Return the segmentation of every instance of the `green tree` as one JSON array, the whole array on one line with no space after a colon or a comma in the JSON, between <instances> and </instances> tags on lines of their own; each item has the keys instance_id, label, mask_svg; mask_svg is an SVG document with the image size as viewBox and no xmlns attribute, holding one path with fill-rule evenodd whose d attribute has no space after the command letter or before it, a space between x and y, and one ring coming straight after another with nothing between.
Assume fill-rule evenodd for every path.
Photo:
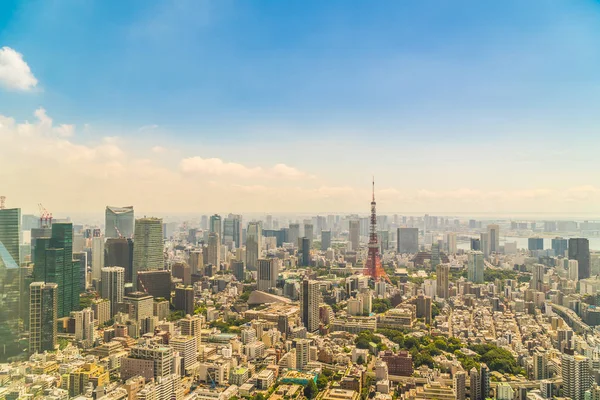
<instances>
[{"instance_id":1,"label":"green tree","mask_svg":"<svg viewBox=\"0 0 600 400\"><path fill-rule=\"evenodd\" d=\"M363 365L365 361L362 355L358 357L356 363L359 365Z\"/></svg>"},{"instance_id":2,"label":"green tree","mask_svg":"<svg viewBox=\"0 0 600 400\"><path fill-rule=\"evenodd\" d=\"M305 387L304 390L304 394L308 399L312 399L316 397L318 390L317 386L314 381L314 380L311 379Z\"/></svg>"},{"instance_id":3,"label":"green tree","mask_svg":"<svg viewBox=\"0 0 600 400\"><path fill-rule=\"evenodd\" d=\"M328 384L328 379L323 372L322 374L320 374L317 380L317 386L319 390L322 390L326 388Z\"/></svg>"}]
</instances>

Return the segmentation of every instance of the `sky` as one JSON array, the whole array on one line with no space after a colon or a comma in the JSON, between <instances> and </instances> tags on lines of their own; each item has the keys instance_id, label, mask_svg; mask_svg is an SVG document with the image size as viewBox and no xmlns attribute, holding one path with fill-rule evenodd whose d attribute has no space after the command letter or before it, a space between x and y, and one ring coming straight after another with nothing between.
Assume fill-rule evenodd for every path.
<instances>
[{"instance_id":1,"label":"sky","mask_svg":"<svg viewBox=\"0 0 600 400\"><path fill-rule=\"evenodd\" d=\"M369 212L371 180L375 175L378 206L382 213L600 213L600 11L600 2L590 0L414 1L305 0L301 1L155 0L51 0L29 1L0 1L0 195L7 196L7 205L32 213L40 202L53 212L103 212L105 205L132 205L143 212Z\"/></svg>"}]
</instances>

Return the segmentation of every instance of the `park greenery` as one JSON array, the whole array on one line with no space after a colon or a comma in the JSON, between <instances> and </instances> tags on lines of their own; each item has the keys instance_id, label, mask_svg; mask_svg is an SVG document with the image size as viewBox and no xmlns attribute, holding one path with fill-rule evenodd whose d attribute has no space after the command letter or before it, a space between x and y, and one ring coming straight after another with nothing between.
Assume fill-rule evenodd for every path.
<instances>
[{"instance_id":1,"label":"park greenery","mask_svg":"<svg viewBox=\"0 0 600 400\"><path fill-rule=\"evenodd\" d=\"M392 305L390 299L373 299L372 306L372 311L375 313L383 313L392 308Z\"/></svg>"}]
</instances>

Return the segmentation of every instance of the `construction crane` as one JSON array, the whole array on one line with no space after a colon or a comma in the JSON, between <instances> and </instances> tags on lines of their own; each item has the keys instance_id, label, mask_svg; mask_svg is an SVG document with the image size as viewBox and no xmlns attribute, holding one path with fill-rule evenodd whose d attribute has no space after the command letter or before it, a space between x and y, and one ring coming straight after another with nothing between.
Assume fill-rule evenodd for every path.
<instances>
[{"instance_id":1,"label":"construction crane","mask_svg":"<svg viewBox=\"0 0 600 400\"><path fill-rule=\"evenodd\" d=\"M52 223L52 215L41 203L37 203L40 211L40 227L42 228L46 227L50 227Z\"/></svg>"},{"instance_id":2,"label":"construction crane","mask_svg":"<svg viewBox=\"0 0 600 400\"><path fill-rule=\"evenodd\" d=\"M5 204L6 196L0 196L0 210L6 209L5 208Z\"/></svg>"}]
</instances>

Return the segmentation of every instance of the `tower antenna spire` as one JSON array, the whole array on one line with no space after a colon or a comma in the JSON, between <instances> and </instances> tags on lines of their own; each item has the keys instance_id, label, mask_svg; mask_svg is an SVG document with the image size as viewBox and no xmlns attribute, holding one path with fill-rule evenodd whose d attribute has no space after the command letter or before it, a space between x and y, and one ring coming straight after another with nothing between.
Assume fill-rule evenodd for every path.
<instances>
[{"instance_id":1,"label":"tower antenna spire","mask_svg":"<svg viewBox=\"0 0 600 400\"><path fill-rule=\"evenodd\" d=\"M373 175L372 182L372 201L375 202L374 189L374 177Z\"/></svg>"}]
</instances>

